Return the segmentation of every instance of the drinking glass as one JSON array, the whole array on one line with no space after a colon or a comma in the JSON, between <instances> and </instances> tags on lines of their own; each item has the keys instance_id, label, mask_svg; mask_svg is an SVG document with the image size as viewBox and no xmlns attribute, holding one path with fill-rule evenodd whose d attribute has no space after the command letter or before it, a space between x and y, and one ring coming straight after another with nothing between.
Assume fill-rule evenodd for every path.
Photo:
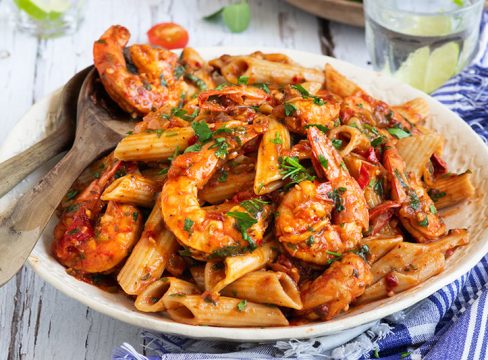
<instances>
[{"instance_id":1,"label":"drinking glass","mask_svg":"<svg viewBox=\"0 0 488 360\"><path fill-rule=\"evenodd\" d=\"M16 25L21 30L36 36L43 38L55 37L73 33L77 30L84 16L85 0L12 0L12 8Z\"/></svg>"},{"instance_id":2,"label":"drinking glass","mask_svg":"<svg viewBox=\"0 0 488 360\"><path fill-rule=\"evenodd\" d=\"M421 90L430 93L443 84L450 78L464 68L471 60L477 48L480 22L484 0L364 0L364 6L366 22L366 41L369 53L375 70L387 73Z\"/></svg>"}]
</instances>

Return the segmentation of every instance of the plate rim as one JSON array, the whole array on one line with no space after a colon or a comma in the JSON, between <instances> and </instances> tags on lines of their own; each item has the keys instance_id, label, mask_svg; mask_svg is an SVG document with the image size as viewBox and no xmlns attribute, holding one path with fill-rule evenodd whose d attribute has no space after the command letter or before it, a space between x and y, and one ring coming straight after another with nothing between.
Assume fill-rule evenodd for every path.
<instances>
[{"instance_id":1,"label":"plate rim","mask_svg":"<svg viewBox=\"0 0 488 360\"><path fill-rule=\"evenodd\" d=\"M345 322L341 317L325 322L320 322L297 326L262 328L253 327L247 328L239 328L198 326L182 324L162 317L157 318L135 310L129 311L112 307L92 299L89 295L81 294L79 289L74 289L66 283L52 275L48 266L41 265L35 255L37 247L44 245L40 241L29 258L29 263L36 273L44 280L66 295L103 314L132 325L166 333L203 339L220 339L230 341L268 341L307 338L317 336L330 335L353 329L357 327L380 319L391 314L414 305L460 277L470 270L478 263L488 250L488 241L478 241L470 254L474 253L467 259L464 255L462 266L451 269L449 273L441 273L437 281L428 287L414 288L407 291L411 295L376 309L352 315ZM323 55L310 52L272 47L195 47L206 59L216 55L207 55L228 53L232 54L247 53L258 50L265 52L281 52L289 55L292 59L310 56L315 59L317 63L331 63L335 66L359 70L366 72L368 77L387 78L368 69L364 69L344 61ZM460 125L470 132L485 149L484 155L488 160L488 150L477 134L456 114L433 98L394 79L389 78L390 82L397 83L399 87L435 103L453 116ZM12 134L35 109L43 103L51 101L56 96L54 91L33 105L13 128L5 140L0 150L4 148L11 140ZM482 240L487 240L488 230L479 235ZM94 287L83 283L87 286Z\"/></svg>"}]
</instances>

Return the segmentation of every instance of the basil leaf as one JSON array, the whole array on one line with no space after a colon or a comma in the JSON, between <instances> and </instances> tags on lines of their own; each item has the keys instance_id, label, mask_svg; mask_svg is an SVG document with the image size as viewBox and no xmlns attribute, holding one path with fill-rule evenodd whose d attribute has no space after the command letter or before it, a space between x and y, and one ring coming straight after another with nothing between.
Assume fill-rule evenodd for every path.
<instances>
[{"instance_id":1,"label":"basil leaf","mask_svg":"<svg viewBox=\"0 0 488 360\"><path fill-rule=\"evenodd\" d=\"M222 14L224 22L231 32L238 33L242 32L248 28L250 21L251 16L249 4L246 2L240 2L242 3L233 4L226 6L223 10Z\"/></svg>"}]
</instances>

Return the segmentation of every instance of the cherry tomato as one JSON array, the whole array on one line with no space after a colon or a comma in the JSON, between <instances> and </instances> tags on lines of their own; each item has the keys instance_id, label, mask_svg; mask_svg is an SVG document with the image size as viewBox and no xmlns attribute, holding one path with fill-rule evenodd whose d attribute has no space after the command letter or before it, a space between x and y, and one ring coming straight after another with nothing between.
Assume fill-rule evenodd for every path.
<instances>
[{"instance_id":1,"label":"cherry tomato","mask_svg":"<svg viewBox=\"0 0 488 360\"><path fill-rule=\"evenodd\" d=\"M152 45L155 45L163 47L167 49L173 49L182 48L186 46L188 42L189 38L188 32L184 28L177 24L168 22L169 23L160 23L153 26L147 33L149 41Z\"/></svg>"}]
</instances>

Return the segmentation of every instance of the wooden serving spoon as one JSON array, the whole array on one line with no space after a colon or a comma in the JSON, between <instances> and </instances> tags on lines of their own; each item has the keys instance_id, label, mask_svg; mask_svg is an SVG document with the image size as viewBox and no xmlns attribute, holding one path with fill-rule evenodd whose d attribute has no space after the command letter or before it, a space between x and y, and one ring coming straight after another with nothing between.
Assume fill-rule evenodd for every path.
<instances>
[{"instance_id":1,"label":"wooden serving spoon","mask_svg":"<svg viewBox=\"0 0 488 360\"><path fill-rule=\"evenodd\" d=\"M68 149L71 145L74 139L76 123L76 112L78 97L82 84L87 75L94 66L90 66L74 75L66 84L63 88L61 95L61 100L58 113L57 114L59 125L53 132L37 143L20 153L5 161L0 164L0 198L4 195L27 176L44 163L63 151Z\"/></svg>"},{"instance_id":2,"label":"wooden serving spoon","mask_svg":"<svg viewBox=\"0 0 488 360\"><path fill-rule=\"evenodd\" d=\"M11 277L17 273L25 262L61 200L79 175L90 163L103 153L113 148L133 127L133 123L119 119L114 119L95 95L97 88L101 85L96 83L97 75L96 70L92 69L84 81L79 95L77 113L77 122L75 140L72 148L60 162L44 176L36 186L21 197L10 213L0 215L0 286L4 285Z\"/></svg>"}]
</instances>

